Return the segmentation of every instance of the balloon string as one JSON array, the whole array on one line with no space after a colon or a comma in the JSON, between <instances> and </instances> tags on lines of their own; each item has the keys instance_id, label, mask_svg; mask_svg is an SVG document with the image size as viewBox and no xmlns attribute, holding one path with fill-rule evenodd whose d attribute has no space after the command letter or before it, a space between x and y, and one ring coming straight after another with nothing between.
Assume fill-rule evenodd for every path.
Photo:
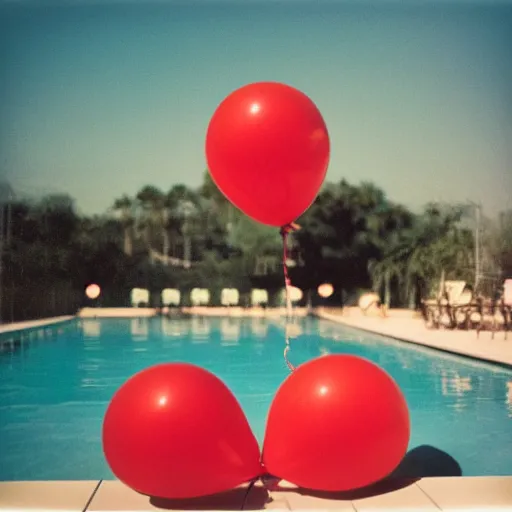
<instances>
[{"instance_id":1,"label":"balloon string","mask_svg":"<svg viewBox=\"0 0 512 512\"><path fill-rule=\"evenodd\" d=\"M242 510L242 512L245 508L246 502L250 492L258 480L260 478L256 478L252 480L251 480L246 490L246 492L244 496L240 510Z\"/></svg>"},{"instance_id":2,"label":"balloon string","mask_svg":"<svg viewBox=\"0 0 512 512\"><path fill-rule=\"evenodd\" d=\"M283 241L283 271L285 284L286 306L285 345L284 353L283 353L286 364L291 372L295 371L295 367L288 359L288 353L290 349L289 330L290 321L292 316L291 287L291 282L289 277L287 261L288 259L288 236L290 232L298 229L297 225L293 223L281 227L280 233Z\"/></svg>"}]
</instances>

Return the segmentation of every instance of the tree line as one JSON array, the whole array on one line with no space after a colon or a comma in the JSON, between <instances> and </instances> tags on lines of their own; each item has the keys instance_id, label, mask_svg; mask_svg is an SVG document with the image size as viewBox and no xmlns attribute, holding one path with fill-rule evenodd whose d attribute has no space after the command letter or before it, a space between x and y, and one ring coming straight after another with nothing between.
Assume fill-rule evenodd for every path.
<instances>
[{"instance_id":1,"label":"tree line","mask_svg":"<svg viewBox=\"0 0 512 512\"><path fill-rule=\"evenodd\" d=\"M87 304L83 291L89 283L98 283L103 291L98 303L104 306L129 306L129 291L134 287L148 288L156 299L162 288L175 287L185 292L196 286L211 289L213 303L218 303L221 288L237 287L246 301L251 288L266 288L273 294L283 287L281 238L278 230L252 221L230 204L205 172L201 186L195 189L177 183L168 192L149 185L144 187L134 197L120 196L104 215L84 216L77 213L73 199L67 195L51 195L35 201L15 199L10 203L9 224L10 237L3 236L2 302L1 313L4 321L75 312L76 308ZM376 290L388 306L414 308L437 288L441 274L447 279L462 279L473 284L475 277L475 227L466 205L427 204L420 214L392 201L381 189L370 183L354 185L343 180L337 183L326 183L313 205L298 221L301 229L291 234L288 255L289 273L294 285L311 292L308 297L314 302L319 299L313 291L323 282L333 283L335 292L329 300L334 304L355 302L361 290ZM480 286L490 288L499 285L500 276L512 274L512 215L503 214L500 223L486 223L482 231L481 273L497 279L482 280Z\"/></svg>"}]
</instances>

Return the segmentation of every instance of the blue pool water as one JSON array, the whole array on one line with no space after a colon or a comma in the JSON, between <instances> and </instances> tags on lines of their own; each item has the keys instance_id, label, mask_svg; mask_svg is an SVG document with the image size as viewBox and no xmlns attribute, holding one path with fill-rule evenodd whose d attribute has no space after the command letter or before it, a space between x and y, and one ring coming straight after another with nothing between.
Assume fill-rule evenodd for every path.
<instances>
[{"instance_id":1,"label":"blue pool water","mask_svg":"<svg viewBox=\"0 0 512 512\"><path fill-rule=\"evenodd\" d=\"M59 327L27 333L14 350L0 353L0 480L91 479L114 478L103 458L101 443L102 419L109 401L115 391L129 376L153 364L168 361L187 361L204 367L222 378L239 400L260 443L263 439L266 416L274 393L288 373L283 357L283 326L279 320L220 318L219 319L130 319L74 320ZM295 365L327 353L348 353L363 356L384 367L400 385L410 406L412 426L411 448L427 444L446 452L458 461L465 475L512 475L512 371L416 347L313 318L298 320L296 338L291 341L290 359Z\"/></svg>"}]
</instances>

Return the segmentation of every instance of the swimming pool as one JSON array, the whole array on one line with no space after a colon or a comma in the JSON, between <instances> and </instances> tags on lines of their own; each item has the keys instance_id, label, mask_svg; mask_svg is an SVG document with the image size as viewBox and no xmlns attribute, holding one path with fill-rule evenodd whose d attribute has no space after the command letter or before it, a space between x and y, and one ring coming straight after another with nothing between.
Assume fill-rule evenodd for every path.
<instances>
[{"instance_id":1,"label":"swimming pool","mask_svg":"<svg viewBox=\"0 0 512 512\"><path fill-rule=\"evenodd\" d=\"M0 353L0 480L51 480L112 479L113 475L104 461L101 444L101 428L104 412L113 393L130 375L153 364L166 361L185 361L197 364L217 374L236 394L260 443L263 439L266 416L274 393L288 373L282 354L284 345L283 325L279 319L200 318L152 319L81 319L50 328L32 330L10 350ZM498 367L409 345L314 318L297 319L295 338L291 342L290 361L296 365L323 354L346 353L361 355L383 366L398 382L405 394L411 411L412 433L410 448L427 444L444 451L456 459L465 475L512 475L512 371Z\"/></svg>"}]
</instances>

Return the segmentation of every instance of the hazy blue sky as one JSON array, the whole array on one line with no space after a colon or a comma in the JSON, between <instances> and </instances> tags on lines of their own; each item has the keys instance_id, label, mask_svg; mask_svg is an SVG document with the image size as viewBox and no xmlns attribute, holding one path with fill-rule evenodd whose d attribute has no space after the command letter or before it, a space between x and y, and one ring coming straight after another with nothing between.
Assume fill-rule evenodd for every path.
<instances>
[{"instance_id":1,"label":"hazy blue sky","mask_svg":"<svg viewBox=\"0 0 512 512\"><path fill-rule=\"evenodd\" d=\"M283 81L306 92L322 110L331 135L332 155L328 180L373 181L384 188L390 198L415 208L430 200L481 200L488 214L512 205L512 2L382 2L245 2L162 2L153 4L73 2L58 4L0 0L0 172L17 188L26 192L66 191L76 198L79 209L87 213L103 212L121 193L133 194L147 182L168 190L176 181L198 186L205 166L204 137L210 116L224 96L245 83L263 80Z\"/></svg>"}]
</instances>

